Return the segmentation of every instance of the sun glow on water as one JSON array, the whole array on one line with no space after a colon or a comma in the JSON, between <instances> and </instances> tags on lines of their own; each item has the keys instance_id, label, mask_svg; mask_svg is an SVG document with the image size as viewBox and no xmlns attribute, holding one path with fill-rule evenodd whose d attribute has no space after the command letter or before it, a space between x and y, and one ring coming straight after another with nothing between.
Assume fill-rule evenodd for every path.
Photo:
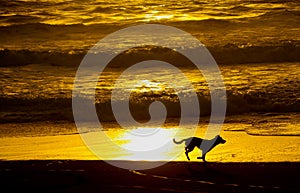
<instances>
[{"instance_id":1,"label":"sun glow on water","mask_svg":"<svg viewBox=\"0 0 300 193\"><path fill-rule=\"evenodd\" d=\"M156 127L142 127L144 128L139 128L128 130L122 130L122 133L120 133L120 129L118 132L108 131L106 133L116 145L120 147L122 152L117 153L118 157L115 159L136 160L168 160L172 159L172 156L176 155L176 150L174 145L173 145L171 140L173 139L175 135L178 130L177 129ZM140 153L146 151L146 153L142 154Z\"/></svg>"},{"instance_id":2,"label":"sun glow on water","mask_svg":"<svg viewBox=\"0 0 300 193\"><path fill-rule=\"evenodd\" d=\"M163 144L167 143L169 140L173 138L175 134L174 129L173 130L169 129L170 130L159 128L136 128L138 129L127 131L123 136L123 140L127 140L129 142L122 145L122 148L129 149L129 150L138 151L153 150L158 148Z\"/></svg>"},{"instance_id":3,"label":"sun glow on water","mask_svg":"<svg viewBox=\"0 0 300 193\"><path fill-rule=\"evenodd\" d=\"M138 92L142 92L157 91L163 91L165 89L164 85L158 82L146 80L142 80L138 82L135 86L136 89L134 91Z\"/></svg>"},{"instance_id":4,"label":"sun glow on water","mask_svg":"<svg viewBox=\"0 0 300 193\"><path fill-rule=\"evenodd\" d=\"M142 21L151 21L160 20L167 19L171 19L175 16L172 14L163 14L158 11L152 11L152 12L145 14L144 18L146 18Z\"/></svg>"}]
</instances>

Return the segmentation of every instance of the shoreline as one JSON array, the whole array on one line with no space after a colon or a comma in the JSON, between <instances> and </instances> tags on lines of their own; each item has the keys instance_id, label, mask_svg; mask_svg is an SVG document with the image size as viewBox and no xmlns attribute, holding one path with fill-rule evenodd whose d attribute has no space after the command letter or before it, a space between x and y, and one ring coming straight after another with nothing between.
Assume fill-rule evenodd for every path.
<instances>
[{"instance_id":1,"label":"shoreline","mask_svg":"<svg viewBox=\"0 0 300 193\"><path fill-rule=\"evenodd\" d=\"M290 162L232 163L211 162L206 164L201 162L169 162L162 166L152 169L137 171L117 168L108 164L103 161L55 160L31 160L27 161L0 161L0 183L3 188L9 188L10 190L26 192L68 192L118 192L122 191L129 192L229 192L297 192L298 186L298 180L300 176L300 162ZM121 161L133 164L151 164L151 162L131 161Z\"/></svg>"},{"instance_id":2,"label":"shoreline","mask_svg":"<svg viewBox=\"0 0 300 193\"><path fill-rule=\"evenodd\" d=\"M90 160L97 160L101 159L108 160L131 160L142 161L146 160L151 161L171 160L176 161L187 161L186 157L184 153L184 144L178 145L172 143L166 153L164 148L158 148L155 155L140 155L126 150L126 145L143 145L137 141L128 141L125 136L127 131L120 129L111 129L103 132L114 140L116 144L120 145L121 149L115 149L101 139L97 139L99 147L98 154L99 158L92 152L79 134L66 134L50 136L4 137L0 137L0 160ZM240 131L223 131L220 134L227 142L214 148L212 151L207 154L207 162L239 163L256 162L262 163L265 162L300 162L299 152L300 144L299 137L295 136L253 136ZM202 161L196 159L202 151L196 149L189 154L192 161ZM164 131L167 138L165 140L172 139L172 129L165 129ZM196 131L195 136L203 136L205 131L204 128ZM234 125L231 124L225 127L229 129L240 128L240 124ZM178 140L183 138L184 130L178 130ZM43 127L50 128L47 124ZM94 133L86 134L89 135Z\"/></svg>"}]
</instances>

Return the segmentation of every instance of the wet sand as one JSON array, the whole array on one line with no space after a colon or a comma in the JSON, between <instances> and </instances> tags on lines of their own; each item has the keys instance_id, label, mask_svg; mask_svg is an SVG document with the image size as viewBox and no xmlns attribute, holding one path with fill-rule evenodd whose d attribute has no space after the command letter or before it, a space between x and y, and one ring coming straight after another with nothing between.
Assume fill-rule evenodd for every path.
<instances>
[{"instance_id":1,"label":"wet sand","mask_svg":"<svg viewBox=\"0 0 300 193\"><path fill-rule=\"evenodd\" d=\"M148 170L136 171L132 171L118 168L110 165L103 161L94 161L51 160L43 161L32 160L30 161L0 161L0 186L4 189L16 192L106 192L194 192L297 192L300 174L300 162L254 163L223 163L213 162L209 163L195 162L170 162L160 167ZM151 164L148 162L127 162L131 164Z\"/></svg>"},{"instance_id":2,"label":"wet sand","mask_svg":"<svg viewBox=\"0 0 300 193\"><path fill-rule=\"evenodd\" d=\"M207 161L212 162L234 162L238 163L243 162L300 162L300 141L298 136L257 136L249 135L241 131L222 131L221 135L227 142L214 148L212 151L207 154ZM100 160L97 156L92 153L84 143L79 134L61 134L63 135L45 136L26 136L22 135L14 137L0 137L0 160L89 160ZM99 149L101 160L137 160L141 161L145 160L152 161L170 160L177 161L187 161L184 151L184 144L177 145L173 144L170 150L159 149L156 154L142 157L126 152L125 149L117 150L113 150L112 147L103 143ZM121 146L127 145L122 137L126 134L124 129L112 129L106 132L108 135L112 136L116 143ZM224 124L224 129L240 129L245 126L242 124ZM197 161L196 157L202 152L196 148L190 155L192 161ZM35 126L36 131L41 128L52 128L52 125L46 124L39 126ZM138 145L142 147L144 142L138 143L127 141L127 144ZM164 130L170 133L169 139L173 139L171 135L173 130ZM195 136L203 136L201 129ZM13 127L2 127L8 130ZM31 125L23 125L24 129ZM178 140L184 138L178 136ZM179 155L177 155L178 152L183 152ZM61 125L56 128L64 127ZM19 133L15 132L17 136L21 131ZM19 127L23 126L20 123ZM184 132L184 130L179 132Z\"/></svg>"}]
</instances>

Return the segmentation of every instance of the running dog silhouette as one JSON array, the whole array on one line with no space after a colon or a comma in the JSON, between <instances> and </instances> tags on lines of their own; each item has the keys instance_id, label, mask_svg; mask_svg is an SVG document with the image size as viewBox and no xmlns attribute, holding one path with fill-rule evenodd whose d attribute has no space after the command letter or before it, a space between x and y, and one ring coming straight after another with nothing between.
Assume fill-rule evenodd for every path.
<instances>
[{"instance_id":1,"label":"running dog silhouette","mask_svg":"<svg viewBox=\"0 0 300 193\"><path fill-rule=\"evenodd\" d=\"M218 134L215 138L208 140L196 137L191 137L180 141L176 141L174 138L173 141L176 144L180 144L184 142L185 142L186 147L185 148L185 153L188 160L190 160L188 153L194 150L195 147L197 147L202 150L202 157L197 157L197 159L201 159L205 162L206 162L205 158L206 154L219 144L223 144L226 143L226 139L225 141L222 137L221 138Z\"/></svg>"}]
</instances>

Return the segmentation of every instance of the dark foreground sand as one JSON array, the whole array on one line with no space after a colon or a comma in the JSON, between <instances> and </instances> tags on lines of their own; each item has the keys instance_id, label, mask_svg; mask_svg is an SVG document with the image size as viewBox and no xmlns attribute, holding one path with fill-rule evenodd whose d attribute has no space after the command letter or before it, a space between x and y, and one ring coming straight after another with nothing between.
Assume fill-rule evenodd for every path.
<instances>
[{"instance_id":1,"label":"dark foreground sand","mask_svg":"<svg viewBox=\"0 0 300 193\"><path fill-rule=\"evenodd\" d=\"M133 192L218 192L299 192L300 178L300 162L288 163L223 163L181 162L170 162L160 167L148 170L136 171L131 171L114 167L102 161L82 161L60 160L49 160L45 161L0 161L0 183L2 190L6 189L6 192L62 192L66 193L71 192ZM147 164L147 162L130 162L133 164Z\"/></svg>"}]
</instances>

